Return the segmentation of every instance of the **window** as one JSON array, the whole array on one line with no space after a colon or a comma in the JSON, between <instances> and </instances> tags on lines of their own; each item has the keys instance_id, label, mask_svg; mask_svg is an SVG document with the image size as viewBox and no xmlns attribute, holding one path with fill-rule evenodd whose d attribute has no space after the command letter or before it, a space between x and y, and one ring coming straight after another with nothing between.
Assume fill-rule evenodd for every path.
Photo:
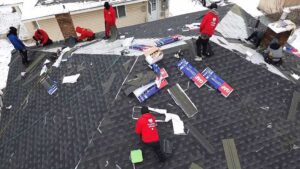
<instances>
[{"instance_id":1,"label":"window","mask_svg":"<svg viewBox=\"0 0 300 169\"><path fill-rule=\"evenodd\" d=\"M125 5L120 6L114 7L116 11L116 18L119 18L127 16L126 15Z\"/></svg>"},{"instance_id":2,"label":"window","mask_svg":"<svg viewBox=\"0 0 300 169\"><path fill-rule=\"evenodd\" d=\"M157 2L156 1L158 0L150 0L152 5L152 11L155 11L156 10Z\"/></svg>"}]
</instances>

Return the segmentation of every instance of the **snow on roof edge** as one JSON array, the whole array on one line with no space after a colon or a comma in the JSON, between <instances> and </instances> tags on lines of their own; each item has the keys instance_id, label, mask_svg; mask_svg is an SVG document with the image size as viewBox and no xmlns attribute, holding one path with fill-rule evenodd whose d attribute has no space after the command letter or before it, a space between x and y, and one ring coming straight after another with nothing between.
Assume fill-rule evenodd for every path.
<instances>
[{"instance_id":1,"label":"snow on roof edge","mask_svg":"<svg viewBox=\"0 0 300 169\"><path fill-rule=\"evenodd\" d=\"M24 3L23 12L22 16L21 21L29 22L29 21L45 19L50 18L55 15L57 14L71 12L75 13L80 13L87 12L100 9L103 9L103 6L104 2L80 2L70 3L58 4L46 6L35 6L38 0L34 0L30 1L25 1ZM142 2L148 0L118 0L120 1L115 1L111 3L114 5L120 5L137 3ZM63 6L64 4L65 8L64 10Z\"/></svg>"}]
</instances>

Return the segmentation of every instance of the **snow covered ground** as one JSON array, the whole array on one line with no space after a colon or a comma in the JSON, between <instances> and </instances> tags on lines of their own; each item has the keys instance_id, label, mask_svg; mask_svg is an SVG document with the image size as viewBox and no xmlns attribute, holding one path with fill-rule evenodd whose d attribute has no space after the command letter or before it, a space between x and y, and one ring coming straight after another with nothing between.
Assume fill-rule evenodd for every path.
<instances>
[{"instance_id":1,"label":"snow covered ground","mask_svg":"<svg viewBox=\"0 0 300 169\"><path fill-rule=\"evenodd\" d=\"M17 12L13 13L12 12L12 8L10 7L0 7L0 34L6 34L8 30L8 29L10 26L14 26L17 27L19 25L20 21L20 17L18 13Z\"/></svg>"},{"instance_id":2,"label":"snow covered ground","mask_svg":"<svg viewBox=\"0 0 300 169\"><path fill-rule=\"evenodd\" d=\"M6 40L4 39L0 39L0 89L2 89L6 87L6 83L8 75L9 68L8 65L10 63L11 55L11 51L13 48L11 44Z\"/></svg>"},{"instance_id":3,"label":"snow covered ground","mask_svg":"<svg viewBox=\"0 0 300 169\"><path fill-rule=\"evenodd\" d=\"M184 14L189 13L194 13L192 12L207 10L207 8L203 7L201 3L198 2L200 1L194 0L170 0L169 3L169 10L170 16L175 16Z\"/></svg>"},{"instance_id":4,"label":"snow covered ground","mask_svg":"<svg viewBox=\"0 0 300 169\"><path fill-rule=\"evenodd\" d=\"M203 7L199 0L170 0L169 3L169 11L171 16L175 16L180 15L187 13L191 13L193 12L207 10L207 8ZM238 5L242 8L248 13L254 17L260 16L264 14L263 13L257 9L257 7L259 3L260 0L229 0L228 2L234 3ZM220 0L206 0L208 5L211 2L215 2ZM225 5L224 2L222 2L218 5Z\"/></svg>"},{"instance_id":5,"label":"snow covered ground","mask_svg":"<svg viewBox=\"0 0 300 169\"><path fill-rule=\"evenodd\" d=\"M10 62L11 56L11 52L13 48L11 44L5 39L1 39L0 40L0 89L2 89L6 87L6 83L9 69L8 65ZM0 35L3 35L4 37L5 38L5 35L7 34L9 26L18 26L20 22L20 16L16 13L12 13L12 8L10 7L0 7Z\"/></svg>"}]
</instances>

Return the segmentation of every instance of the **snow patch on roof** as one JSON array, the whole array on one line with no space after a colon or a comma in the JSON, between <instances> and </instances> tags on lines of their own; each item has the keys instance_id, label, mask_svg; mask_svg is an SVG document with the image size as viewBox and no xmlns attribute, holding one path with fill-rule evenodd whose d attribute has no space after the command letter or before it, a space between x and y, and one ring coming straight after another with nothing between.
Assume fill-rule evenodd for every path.
<instances>
[{"instance_id":1,"label":"snow patch on roof","mask_svg":"<svg viewBox=\"0 0 300 169\"><path fill-rule=\"evenodd\" d=\"M21 3L23 3L24 0L0 0L0 6L3 5L3 6L8 5L13 5ZM26 0L28 1L30 0Z\"/></svg>"}]
</instances>

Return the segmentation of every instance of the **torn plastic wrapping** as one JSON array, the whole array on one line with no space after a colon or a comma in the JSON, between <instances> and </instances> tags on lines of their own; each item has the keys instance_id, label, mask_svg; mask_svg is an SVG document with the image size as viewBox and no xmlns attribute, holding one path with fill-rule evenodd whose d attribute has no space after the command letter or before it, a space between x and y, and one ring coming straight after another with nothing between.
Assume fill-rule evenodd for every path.
<instances>
[{"instance_id":1,"label":"torn plastic wrapping","mask_svg":"<svg viewBox=\"0 0 300 169\"><path fill-rule=\"evenodd\" d=\"M159 39L160 40L155 41L156 46L159 47L172 43L173 43L180 40L180 35L175 35L173 36L167 37Z\"/></svg>"},{"instance_id":2,"label":"torn plastic wrapping","mask_svg":"<svg viewBox=\"0 0 300 169\"><path fill-rule=\"evenodd\" d=\"M62 59L65 54L69 51L72 50L68 47L65 48L61 51L60 55L56 61L52 66L57 67L59 67L61 62L62 62Z\"/></svg>"},{"instance_id":3,"label":"torn plastic wrapping","mask_svg":"<svg viewBox=\"0 0 300 169\"><path fill-rule=\"evenodd\" d=\"M184 135L186 134L184 130L184 124L183 122L177 114L169 113L168 114L166 109L160 109L148 107L150 111L166 116L165 117L163 120L157 119L156 122L167 122L172 121L173 130L175 135ZM132 112L132 119L136 120L141 116L140 111L141 111L141 107L134 106Z\"/></svg>"}]
</instances>

